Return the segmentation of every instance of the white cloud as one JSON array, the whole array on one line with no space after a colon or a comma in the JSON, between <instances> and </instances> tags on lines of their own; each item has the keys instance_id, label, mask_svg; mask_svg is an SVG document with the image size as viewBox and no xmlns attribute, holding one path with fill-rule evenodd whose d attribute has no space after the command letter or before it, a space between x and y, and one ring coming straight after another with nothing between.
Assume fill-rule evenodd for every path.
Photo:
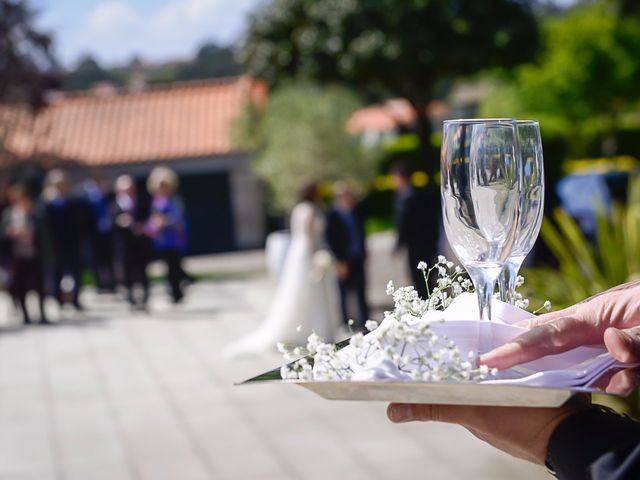
<instances>
[{"instance_id":1,"label":"white cloud","mask_svg":"<svg viewBox=\"0 0 640 480\"><path fill-rule=\"evenodd\" d=\"M114 0L99 4L94 10L90 12L87 18L86 25L89 30L101 34L109 33L120 30L125 30L140 21L132 5L122 0Z\"/></svg>"},{"instance_id":2,"label":"white cloud","mask_svg":"<svg viewBox=\"0 0 640 480\"><path fill-rule=\"evenodd\" d=\"M211 39L223 44L229 44L237 39L245 25L246 14L264 0L166 0L150 13L138 8L135 0L106 0L98 4L87 14L81 27L72 32L59 32L65 33L58 36L65 62L74 61L80 53L91 52L101 61L112 64L129 60L134 54L150 60L158 60L191 55L200 43Z\"/></svg>"}]
</instances>

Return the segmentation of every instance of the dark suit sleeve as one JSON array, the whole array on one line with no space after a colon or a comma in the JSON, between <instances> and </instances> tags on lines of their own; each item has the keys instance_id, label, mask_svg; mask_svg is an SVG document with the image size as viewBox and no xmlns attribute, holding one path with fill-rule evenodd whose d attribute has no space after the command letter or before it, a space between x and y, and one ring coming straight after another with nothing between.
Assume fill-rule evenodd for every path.
<instances>
[{"instance_id":1,"label":"dark suit sleeve","mask_svg":"<svg viewBox=\"0 0 640 480\"><path fill-rule=\"evenodd\" d=\"M339 219L335 211L331 211L327 216L326 238L328 246L334 255L338 260L346 260L346 251L345 244Z\"/></svg>"},{"instance_id":2,"label":"dark suit sleeve","mask_svg":"<svg viewBox=\"0 0 640 480\"><path fill-rule=\"evenodd\" d=\"M410 219L412 216L410 210L412 207L412 196L408 196L400 200L400 204L399 208L398 217L396 221L397 235L397 247L404 247L408 246L410 238Z\"/></svg>"},{"instance_id":3,"label":"dark suit sleeve","mask_svg":"<svg viewBox=\"0 0 640 480\"><path fill-rule=\"evenodd\" d=\"M606 410L598 408L593 408L569 416L558 426L552 435L548 446L547 465L560 480L584 480L640 479L640 423Z\"/></svg>"}]
</instances>

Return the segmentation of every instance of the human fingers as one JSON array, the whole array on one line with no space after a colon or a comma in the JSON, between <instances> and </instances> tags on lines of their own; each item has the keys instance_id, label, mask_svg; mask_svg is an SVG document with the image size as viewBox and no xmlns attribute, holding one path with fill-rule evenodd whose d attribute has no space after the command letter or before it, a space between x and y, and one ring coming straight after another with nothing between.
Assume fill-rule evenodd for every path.
<instances>
[{"instance_id":1,"label":"human fingers","mask_svg":"<svg viewBox=\"0 0 640 480\"><path fill-rule=\"evenodd\" d=\"M549 408L537 408L470 406L414 404L390 404L387 411L388 416L393 423L402 423L416 421L434 421L457 424L466 428L477 437L499 449L517 457L536 463L543 463L550 435L560 421L573 411L573 407Z\"/></svg>"},{"instance_id":2,"label":"human fingers","mask_svg":"<svg viewBox=\"0 0 640 480\"><path fill-rule=\"evenodd\" d=\"M576 306L571 306L564 309L539 315L529 319L524 320L514 323L514 325L530 329L535 327L549 323L557 320L563 317L571 316L575 314Z\"/></svg>"},{"instance_id":3,"label":"human fingers","mask_svg":"<svg viewBox=\"0 0 640 480\"><path fill-rule=\"evenodd\" d=\"M624 363L632 363L640 361L640 326L627 329L618 329L614 327L609 327L604 333L604 342L609 352L615 359Z\"/></svg>"},{"instance_id":4,"label":"human fingers","mask_svg":"<svg viewBox=\"0 0 640 480\"><path fill-rule=\"evenodd\" d=\"M634 368L629 368L617 372L612 376L605 390L607 393L624 396L628 395L634 390L638 383L638 370Z\"/></svg>"},{"instance_id":5,"label":"human fingers","mask_svg":"<svg viewBox=\"0 0 640 480\"><path fill-rule=\"evenodd\" d=\"M602 342L602 329L595 326L587 325L581 318L571 316L559 318L551 322L536 326L513 340L491 351L480 356L479 362L492 368L505 369L513 366L540 358L547 355L561 353L581 345L597 344Z\"/></svg>"}]
</instances>

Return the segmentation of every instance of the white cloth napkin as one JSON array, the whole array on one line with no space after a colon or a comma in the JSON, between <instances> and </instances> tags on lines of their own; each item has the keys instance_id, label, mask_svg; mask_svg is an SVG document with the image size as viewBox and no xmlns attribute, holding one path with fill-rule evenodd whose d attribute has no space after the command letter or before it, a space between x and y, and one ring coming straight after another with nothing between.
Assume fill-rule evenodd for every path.
<instances>
[{"instance_id":1,"label":"white cloth napkin","mask_svg":"<svg viewBox=\"0 0 640 480\"><path fill-rule=\"evenodd\" d=\"M455 298L446 310L426 313L420 321L429 323L432 329L440 336L446 336L455 342L461 352L484 352L506 343L528 330L512 324L535 316L530 313L496 299L492 300L492 321L479 321L479 311L476 296L470 293L464 293ZM556 388L586 387L617 362L601 347L584 346L556 355L550 355L499 373L496 378L481 382L489 384L509 384ZM380 380L408 380L409 375L396 369L393 363L380 357L369 362L364 366L353 365L355 373L351 380L373 381ZM353 350L348 346L343 352L348 357ZM375 330L364 337L376 336L379 330Z\"/></svg>"}]
</instances>

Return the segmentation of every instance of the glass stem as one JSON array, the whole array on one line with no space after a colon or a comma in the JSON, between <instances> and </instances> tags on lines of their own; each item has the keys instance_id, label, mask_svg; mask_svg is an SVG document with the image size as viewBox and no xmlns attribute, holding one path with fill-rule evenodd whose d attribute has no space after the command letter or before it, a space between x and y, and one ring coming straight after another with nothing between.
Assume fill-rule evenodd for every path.
<instances>
[{"instance_id":1,"label":"glass stem","mask_svg":"<svg viewBox=\"0 0 640 480\"><path fill-rule=\"evenodd\" d=\"M482 321L486 320L491 321L491 302L495 285L495 281L485 277L476 282L475 283L479 307L480 319Z\"/></svg>"},{"instance_id":2,"label":"glass stem","mask_svg":"<svg viewBox=\"0 0 640 480\"><path fill-rule=\"evenodd\" d=\"M515 303L515 284L518 272L518 268L511 262L507 262L502 270L498 280L499 284L500 299L504 302L508 303L512 305Z\"/></svg>"}]
</instances>

